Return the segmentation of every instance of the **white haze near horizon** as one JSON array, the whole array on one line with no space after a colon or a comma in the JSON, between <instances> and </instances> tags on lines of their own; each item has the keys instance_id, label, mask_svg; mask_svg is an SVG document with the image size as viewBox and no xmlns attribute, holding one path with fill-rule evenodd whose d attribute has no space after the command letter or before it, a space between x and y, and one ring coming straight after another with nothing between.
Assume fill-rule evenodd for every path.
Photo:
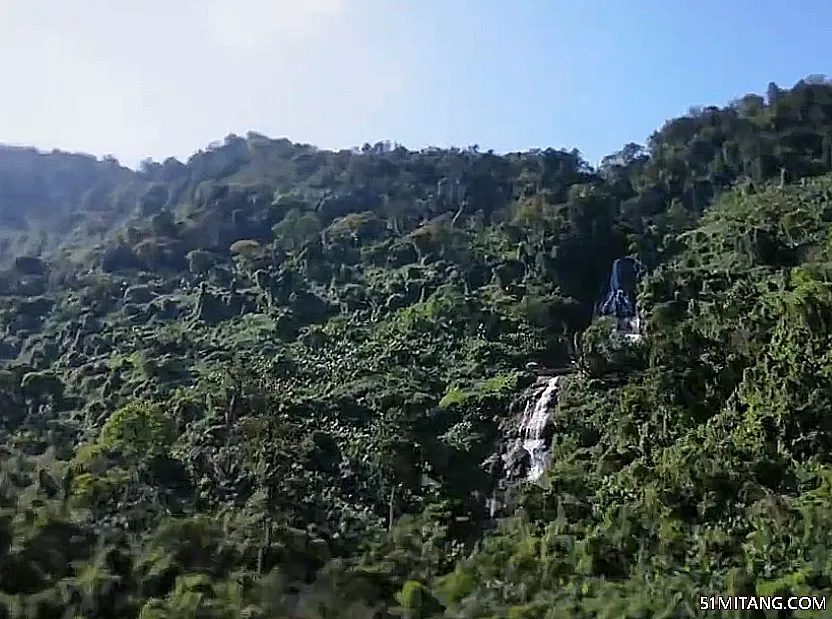
<instances>
[{"instance_id":1,"label":"white haze near horizon","mask_svg":"<svg viewBox=\"0 0 832 619\"><path fill-rule=\"evenodd\" d=\"M133 168L143 158L185 157L230 133L244 134L249 130L335 149L389 137L357 134L373 124L374 113L386 105L400 103L419 78L417 69L404 72L396 55L373 54L359 43L366 13L375 0L79 0L6 0L0 12L0 78L4 87L0 103L0 141L4 143L113 155Z\"/></svg>"}]
</instances>

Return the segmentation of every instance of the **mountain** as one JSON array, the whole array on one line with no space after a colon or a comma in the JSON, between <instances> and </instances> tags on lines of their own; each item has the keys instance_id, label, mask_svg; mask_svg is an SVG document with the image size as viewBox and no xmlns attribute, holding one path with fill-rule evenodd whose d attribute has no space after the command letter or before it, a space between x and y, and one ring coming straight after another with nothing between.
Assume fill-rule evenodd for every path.
<instances>
[{"instance_id":1,"label":"mountain","mask_svg":"<svg viewBox=\"0 0 832 619\"><path fill-rule=\"evenodd\" d=\"M815 78L670 120L642 145L628 144L594 170L577 151L480 152L479 148L410 150L385 143L336 152L256 134L230 137L182 162L172 159L127 169L113 159L6 146L0 153L0 617L168 618L401 617L701 616L700 595L826 595L832 574L830 326L832 322L832 84ZM553 409L550 465L540 484L505 485L486 468L525 389L537 380L531 367L569 367L578 341L582 368L568 377ZM645 337L638 347L610 348L607 318L594 316L615 258L637 255L649 271L638 287ZM492 517L486 499L497 491L504 494L499 518Z\"/></svg>"}]
</instances>

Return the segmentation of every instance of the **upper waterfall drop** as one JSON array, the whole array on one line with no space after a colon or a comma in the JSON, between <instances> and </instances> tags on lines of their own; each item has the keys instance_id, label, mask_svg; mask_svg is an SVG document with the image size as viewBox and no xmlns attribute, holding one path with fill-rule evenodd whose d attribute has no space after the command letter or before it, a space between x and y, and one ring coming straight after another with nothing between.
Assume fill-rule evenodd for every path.
<instances>
[{"instance_id":1,"label":"upper waterfall drop","mask_svg":"<svg viewBox=\"0 0 832 619\"><path fill-rule=\"evenodd\" d=\"M607 294L605 298L596 308L596 315L604 315L616 318L613 328L614 333L621 335L627 342L638 342L642 338L640 315L635 299L636 289L638 281L646 272L646 268L637 258L628 257L615 260L612 267Z\"/></svg>"}]
</instances>

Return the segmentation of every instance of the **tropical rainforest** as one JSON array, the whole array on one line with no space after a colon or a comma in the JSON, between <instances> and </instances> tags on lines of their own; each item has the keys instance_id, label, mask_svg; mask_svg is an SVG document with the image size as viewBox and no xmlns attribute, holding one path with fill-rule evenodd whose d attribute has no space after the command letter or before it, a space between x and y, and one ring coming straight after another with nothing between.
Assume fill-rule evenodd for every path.
<instances>
[{"instance_id":1,"label":"tropical rainforest","mask_svg":"<svg viewBox=\"0 0 832 619\"><path fill-rule=\"evenodd\" d=\"M285 619L693 617L743 614L698 610L699 595L827 595L832 583L832 82L813 75L790 88L777 87L669 120L642 145L628 144L593 168L577 150L548 149L503 154L466 148L412 150L386 142L335 152L254 133L227 137L183 161L145 161L134 171L110 157L0 147L0 619ZM550 465L538 483L506 483L501 472L484 464L506 438L520 400L540 369L568 367L578 349L581 359L552 406ZM649 270L637 289L645 336L637 346L609 345L607 319L593 316L616 257L637 256ZM752 617L818 616L809 611L748 611Z\"/></svg>"}]
</instances>

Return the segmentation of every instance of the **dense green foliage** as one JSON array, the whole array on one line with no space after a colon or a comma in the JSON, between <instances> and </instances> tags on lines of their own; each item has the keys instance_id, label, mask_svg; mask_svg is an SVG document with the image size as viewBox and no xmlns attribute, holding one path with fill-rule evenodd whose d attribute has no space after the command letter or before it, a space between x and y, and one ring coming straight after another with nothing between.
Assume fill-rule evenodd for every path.
<instances>
[{"instance_id":1,"label":"dense green foliage","mask_svg":"<svg viewBox=\"0 0 832 619\"><path fill-rule=\"evenodd\" d=\"M630 144L593 170L576 151L549 150L499 155L474 148L414 152L383 144L335 153L258 135L234 136L184 162L147 162L134 172L107 158L0 148L0 434L0 617L63 618L491 618L699 616L697 596L733 592L828 593L832 584L832 85L812 78L786 91L771 85L766 98L750 95L724 108L706 108L666 123L643 148ZM578 339L582 371L568 377L555 409L551 467L540 484L514 487L496 520L485 503L498 482L482 464L495 450L518 397L535 378L528 365L567 365ZM615 349L605 340L609 325L591 319L613 259L637 253L651 270L639 291L648 335L638 347Z\"/></svg>"}]
</instances>

